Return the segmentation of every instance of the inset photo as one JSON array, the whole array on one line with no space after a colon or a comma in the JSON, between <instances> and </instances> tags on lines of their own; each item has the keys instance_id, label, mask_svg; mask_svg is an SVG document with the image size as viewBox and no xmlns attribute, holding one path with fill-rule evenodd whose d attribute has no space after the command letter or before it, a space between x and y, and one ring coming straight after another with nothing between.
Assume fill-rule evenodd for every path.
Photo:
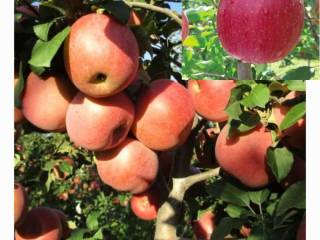
<instances>
[{"instance_id":1,"label":"inset photo","mask_svg":"<svg viewBox=\"0 0 320 240\"><path fill-rule=\"evenodd\" d=\"M252 79L259 80L299 80L320 79L319 66L319 0L313 0L267 0L200 0L196 1L186 0L184 4L183 33L183 62L182 73L184 79L231 79L248 80Z\"/></svg>"}]
</instances>

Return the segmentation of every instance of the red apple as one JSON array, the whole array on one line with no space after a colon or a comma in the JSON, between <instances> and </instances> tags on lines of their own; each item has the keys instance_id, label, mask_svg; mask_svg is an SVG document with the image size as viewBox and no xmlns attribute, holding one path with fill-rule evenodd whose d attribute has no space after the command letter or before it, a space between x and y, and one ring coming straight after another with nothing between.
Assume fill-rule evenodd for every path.
<instances>
[{"instance_id":1,"label":"red apple","mask_svg":"<svg viewBox=\"0 0 320 240\"><path fill-rule=\"evenodd\" d=\"M14 123L18 123L22 121L24 118L22 111L20 108L14 107ZM14 85L15 87L18 82L19 80L19 77L17 76L15 76L14 81Z\"/></svg>"},{"instance_id":2,"label":"red apple","mask_svg":"<svg viewBox=\"0 0 320 240\"><path fill-rule=\"evenodd\" d=\"M296 240L306 240L306 217L304 217L298 228L297 234L296 236Z\"/></svg>"},{"instance_id":3,"label":"red apple","mask_svg":"<svg viewBox=\"0 0 320 240\"><path fill-rule=\"evenodd\" d=\"M217 160L222 169L236 178L245 185L252 188L263 187L269 183L270 179L267 162L267 150L272 144L272 138L271 133L267 131L265 127L261 126L258 126L250 131L242 134L235 134L229 137L228 136L228 124L222 130L218 137L215 148L215 152Z\"/></svg>"},{"instance_id":4,"label":"red apple","mask_svg":"<svg viewBox=\"0 0 320 240\"><path fill-rule=\"evenodd\" d=\"M229 115L224 111L227 106L229 99L231 95L231 91L236 85L235 80L188 80L188 89L191 94L194 104L196 110L198 114L209 120L213 121L222 122L227 120Z\"/></svg>"},{"instance_id":5,"label":"red apple","mask_svg":"<svg viewBox=\"0 0 320 240\"><path fill-rule=\"evenodd\" d=\"M14 184L14 223L16 224L21 220L22 220L27 210L27 194L24 188L21 184Z\"/></svg>"},{"instance_id":6,"label":"red apple","mask_svg":"<svg viewBox=\"0 0 320 240\"><path fill-rule=\"evenodd\" d=\"M130 200L130 205L133 212L138 218L145 220L152 220L156 219L157 215L157 212L160 206L159 201L160 195L158 191L156 191L152 188L142 193L135 195L132 196Z\"/></svg>"},{"instance_id":7,"label":"red apple","mask_svg":"<svg viewBox=\"0 0 320 240\"><path fill-rule=\"evenodd\" d=\"M243 237L248 238L250 235L252 230L251 227L244 225L242 225L240 231L240 233Z\"/></svg>"},{"instance_id":8,"label":"red apple","mask_svg":"<svg viewBox=\"0 0 320 240\"><path fill-rule=\"evenodd\" d=\"M182 41L186 39L188 37L189 31L189 24L188 19L185 13L183 11L182 14Z\"/></svg>"},{"instance_id":9,"label":"red apple","mask_svg":"<svg viewBox=\"0 0 320 240\"><path fill-rule=\"evenodd\" d=\"M65 129L66 114L68 106L76 92L76 90L66 77L58 75L51 75L40 77L35 74L36 73L31 72L28 77L27 80L22 101L22 111L27 120L39 128L49 131L64 131Z\"/></svg>"},{"instance_id":10,"label":"red apple","mask_svg":"<svg viewBox=\"0 0 320 240\"><path fill-rule=\"evenodd\" d=\"M134 119L134 105L125 93L119 93L110 97L97 99L86 96L83 93L79 92L74 98L70 104L67 113L66 121L67 131L70 138L75 144L77 146L83 147L89 150L99 151L112 148L120 144L126 137L130 129Z\"/></svg>"},{"instance_id":11,"label":"red apple","mask_svg":"<svg viewBox=\"0 0 320 240\"><path fill-rule=\"evenodd\" d=\"M62 239L67 239L71 234L71 230L70 230L67 222L67 218L63 212L57 209L52 209L52 210L59 218L62 229Z\"/></svg>"},{"instance_id":12,"label":"red apple","mask_svg":"<svg viewBox=\"0 0 320 240\"><path fill-rule=\"evenodd\" d=\"M201 240L210 240L211 238L211 236L216 226L215 223L215 216L212 212L208 211L208 212L203 213L198 220L194 222L193 226L193 230L196 236L196 239Z\"/></svg>"},{"instance_id":13,"label":"red apple","mask_svg":"<svg viewBox=\"0 0 320 240\"><path fill-rule=\"evenodd\" d=\"M125 89L135 78L139 62L139 51L137 41L128 26L121 24L109 16L102 14L93 13L81 17L73 24L68 38L65 43L64 54L65 68L70 78L78 89L87 95L94 97L105 97L113 95Z\"/></svg>"},{"instance_id":14,"label":"red apple","mask_svg":"<svg viewBox=\"0 0 320 240\"><path fill-rule=\"evenodd\" d=\"M219 5L217 19L217 26L218 36L224 49L232 56L245 62L259 64L275 62L284 58L292 51L299 42L304 23L304 6L302 0L221 0Z\"/></svg>"},{"instance_id":15,"label":"red apple","mask_svg":"<svg viewBox=\"0 0 320 240\"><path fill-rule=\"evenodd\" d=\"M98 173L102 181L106 184L119 191L128 191L134 194L137 194L146 191L151 185L157 176L158 170L158 157L154 152L138 141L130 138L127 138L122 142L117 147L107 151L96 153L97 161L97 167Z\"/></svg>"},{"instance_id":16,"label":"red apple","mask_svg":"<svg viewBox=\"0 0 320 240\"><path fill-rule=\"evenodd\" d=\"M188 91L181 84L165 79L161 79L152 82L141 94L138 99L136 105L136 118L132 126L132 130L137 139L150 148L156 150L163 151L171 149L184 143L188 136L191 130L195 113L192 99Z\"/></svg>"},{"instance_id":17,"label":"red apple","mask_svg":"<svg viewBox=\"0 0 320 240\"><path fill-rule=\"evenodd\" d=\"M284 130L281 134L281 137L284 144L290 147L296 148L299 149L305 149L306 147L306 120L305 118L301 118L298 122L289 128ZM272 113L275 120L278 126L280 126L286 115L290 109L290 107L283 105L277 104L273 106ZM285 98L288 99L292 99L292 97L290 94Z\"/></svg>"},{"instance_id":18,"label":"red apple","mask_svg":"<svg viewBox=\"0 0 320 240\"><path fill-rule=\"evenodd\" d=\"M52 209L45 207L39 207L35 208L28 212L26 216L19 226L16 228L15 237L16 240L60 240L62 236L62 229L59 217Z\"/></svg>"}]
</instances>

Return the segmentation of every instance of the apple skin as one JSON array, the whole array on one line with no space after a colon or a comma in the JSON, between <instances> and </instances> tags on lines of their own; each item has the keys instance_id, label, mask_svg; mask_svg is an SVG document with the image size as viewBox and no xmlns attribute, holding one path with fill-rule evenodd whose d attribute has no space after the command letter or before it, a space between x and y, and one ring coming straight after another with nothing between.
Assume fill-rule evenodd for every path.
<instances>
[{"instance_id":1,"label":"apple skin","mask_svg":"<svg viewBox=\"0 0 320 240\"><path fill-rule=\"evenodd\" d=\"M18 224L20 220L22 220L26 213L27 209L27 194L24 188L21 184L15 183L14 186L14 223L17 224Z\"/></svg>"},{"instance_id":2,"label":"apple skin","mask_svg":"<svg viewBox=\"0 0 320 240\"><path fill-rule=\"evenodd\" d=\"M62 236L62 229L59 217L52 209L45 207L39 207L33 209L29 211L21 224L16 228L15 235L15 240L60 240Z\"/></svg>"},{"instance_id":3,"label":"apple skin","mask_svg":"<svg viewBox=\"0 0 320 240\"><path fill-rule=\"evenodd\" d=\"M154 181L158 172L158 157L154 152L138 141L130 138L127 138L122 142L117 147L107 151L99 152L96 153L97 161L97 168L99 176L104 183L119 191L128 191L133 194L137 194L146 191Z\"/></svg>"},{"instance_id":4,"label":"apple skin","mask_svg":"<svg viewBox=\"0 0 320 240\"><path fill-rule=\"evenodd\" d=\"M207 212L202 214L198 220L194 222L193 226L192 227L195 234L197 240L210 240L211 238L211 236L216 226L215 223L215 214L209 211Z\"/></svg>"},{"instance_id":5,"label":"apple skin","mask_svg":"<svg viewBox=\"0 0 320 240\"><path fill-rule=\"evenodd\" d=\"M231 95L231 90L236 86L236 82L233 80L188 80L188 89L191 94L194 104L197 113L203 117L209 120L218 122L222 122L228 120L228 115L224 110L227 106L229 99Z\"/></svg>"},{"instance_id":6,"label":"apple skin","mask_svg":"<svg viewBox=\"0 0 320 240\"><path fill-rule=\"evenodd\" d=\"M182 34L181 32L182 41L183 41L188 37L189 33L189 22L187 17L184 11L182 13Z\"/></svg>"},{"instance_id":7,"label":"apple skin","mask_svg":"<svg viewBox=\"0 0 320 240\"><path fill-rule=\"evenodd\" d=\"M154 188L150 188L150 189L142 193L138 194L132 196L130 200L130 205L133 212L138 218L148 221L156 219L158 210L160 205L159 200L160 198L159 191L155 191Z\"/></svg>"},{"instance_id":8,"label":"apple skin","mask_svg":"<svg viewBox=\"0 0 320 240\"><path fill-rule=\"evenodd\" d=\"M132 125L134 118L134 105L124 92L122 92L107 98L101 98L97 99L83 95L80 91L73 99L68 108L66 119L67 132L71 140L76 146L80 146L89 150L100 151L110 149L120 144L126 137Z\"/></svg>"},{"instance_id":9,"label":"apple skin","mask_svg":"<svg viewBox=\"0 0 320 240\"><path fill-rule=\"evenodd\" d=\"M181 84L165 79L161 79L152 82L148 88L144 89L139 96L136 105L136 117L132 127L132 131L136 138L148 147L154 150L165 151L177 147L185 142L190 133L195 115L195 111L191 97L188 91Z\"/></svg>"},{"instance_id":10,"label":"apple skin","mask_svg":"<svg viewBox=\"0 0 320 240\"><path fill-rule=\"evenodd\" d=\"M223 47L231 56L244 62L259 64L275 62L282 59L289 54L299 42L304 23L304 6L302 0L236 0L221 0L219 5L217 19L217 27L218 35Z\"/></svg>"},{"instance_id":11,"label":"apple skin","mask_svg":"<svg viewBox=\"0 0 320 240\"><path fill-rule=\"evenodd\" d=\"M58 217L59 218L62 229L62 239L67 239L71 234L71 230L70 230L67 222L67 218L63 212L57 209L52 209L52 210Z\"/></svg>"},{"instance_id":12,"label":"apple skin","mask_svg":"<svg viewBox=\"0 0 320 240\"><path fill-rule=\"evenodd\" d=\"M272 144L272 137L270 132L267 132L266 128L260 125L246 133L236 134L230 137L227 136L228 132L228 125L226 125L218 136L215 148L215 152L218 163L225 171L237 179L245 185L252 188L257 188L266 186L271 181L267 164L267 150Z\"/></svg>"},{"instance_id":13,"label":"apple skin","mask_svg":"<svg viewBox=\"0 0 320 240\"><path fill-rule=\"evenodd\" d=\"M14 107L14 122L15 124L18 123L22 122L24 120L24 116L23 115L22 110L16 107ZM15 87L19 80L19 77L17 76L15 76L14 81L14 87Z\"/></svg>"},{"instance_id":14,"label":"apple skin","mask_svg":"<svg viewBox=\"0 0 320 240\"><path fill-rule=\"evenodd\" d=\"M306 148L306 118L302 118L298 120L298 122L289 128L284 130L281 134L282 142L287 146L302 150ZM290 109L290 107L282 105L277 104L273 106L272 113L278 126L280 126L281 122L284 120L285 116Z\"/></svg>"},{"instance_id":15,"label":"apple skin","mask_svg":"<svg viewBox=\"0 0 320 240\"><path fill-rule=\"evenodd\" d=\"M66 114L68 106L76 92L76 90L69 80L59 75L51 75L40 77L35 74L36 73L31 72L28 77L24 91L24 95L22 99L22 110L25 117L30 123L43 130L50 131L65 131L66 121Z\"/></svg>"},{"instance_id":16,"label":"apple skin","mask_svg":"<svg viewBox=\"0 0 320 240\"><path fill-rule=\"evenodd\" d=\"M306 240L306 217L304 217L298 228L297 234L296 236L296 240Z\"/></svg>"},{"instance_id":17,"label":"apple skin","mask_svg":"<svg viewBox=\"0 0 320 240\"><path fill-rule=\"evenodd\" d=\"M128 27L119 23L107 15L92 13L80 18L73 24L68 38L65 42L64 49L64 60L66 70L70 78L79 90L89 96L98 98L111 96L125 89L135 78L139 62L139 51L137 42L134 35Z\"/></svg>"}]
</instances>

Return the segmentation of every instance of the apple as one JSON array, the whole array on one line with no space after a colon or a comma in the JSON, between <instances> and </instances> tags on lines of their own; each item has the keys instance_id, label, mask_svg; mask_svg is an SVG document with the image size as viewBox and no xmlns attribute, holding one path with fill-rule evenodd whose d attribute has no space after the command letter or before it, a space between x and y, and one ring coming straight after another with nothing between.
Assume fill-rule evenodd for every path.
<instances>
[{"instance_id":1,"label":"apple","mask_svg":"<svg viewBox=\"0 0 320 240\"><path fill-rule=\"evenodd\" d=\"M109 16L102 14L92 13L80 17L72 26L68 38L65 42L64 49L64 59L66 71L76 87L82 92L89 96L98 98L111 96L125 89L135 78L139 63L139 49L135 37L128 26L121 24Z\"/></svg>"},{"instance_id":2,"label":"apple","mask_svg":"<svg viewBox=\"0 0 320 240\"><path fill-rule=\"evenodd\" d=\"M76 92L76 90L68 79L60 75L48 75L41 77L32 72L28 76L22 100L22 110L26 119L38 128L48 131L65 131L66 122L66 114L68 106Z\"/></svg>"},{"instance_id":3,"label":"apple","mask_svg":"<svg viewBox=\"0 0 320 240\"><path fill-rule=\"evenodd\" d=\"M133 195L130 200L130 205L133 212L138 218L145 220L152 220L156 219L157 215L157 212L160 206L159 200L160 196L159 192L154 190L154 188L152 188L140 194Z\"/></svg>"},{"instance_id":4,"label":"apple","mask_svg":"<svg viewBox=\"0 0 320 240\"><path fill-rule=\"evenodd\" d=\"M60 240L62 236L62 229L59 217L52 209L45 207L39 207L33 209L26 214L26 216L19 226L16 228L15 235L15 240Z\"/></svg>"},{"instance_id":5,"label":"apple","mask_svg":"<svg viewBox=\"0 0 320 240\"><path fill-rule=\"evenodd\" d=\"M188 80L188 89L191 94L196 111L200 115L205 118L212 121L220 122L227 121L228 117L227 113L224 111L227 106L229 99L231 95L231 90L236 86L236 82L233 80Z\"/></svg>"},{"instance_id":6,"label":"apple","mask_svg":"<svg viewBox=\"0 0 320 240\"><path fill-rule=\"evenodd\" d=\"M132 10L129 17L128 24L130 26L138 26L142 25L142 21L137 13L133 10Z\"/></svg>"},{"instance_id":7,"label":"apple","mask_svg":"<svg viewBox=\"0 0 320 240\"><path fill-rule=\"evenodd\" d=\"M167 79L160 79L152 82L148 88L144 89L139 96L136 105L136 117L132 127L132 131L136 138L148 147L154 150L165 151L177 147L185 142L190 133L195 115L195 111L190 93L180 84Z\"/></svg>"},{"instance_id":8,"label":"apple","mask_svg":"<svg viewBox=\"0 0 320 240\"><path fill-rule=\"evenodd\" d=\"M22 121L24 118L22 111L22 110L16 107L14 107L14 123L17 123L22 122ZM17 76L15 76L14 81L14 87L15 87L19 80L19 77Z\"/></svg>"},{"instance_id":9,"label":"apple","mask_svg":"<svg viewBox=\"0 0 320 240\"><path fill-rule=\"evenodd\" d=\"M304 23L304 5L302 0L221 0L218 8L217 21L217 26L218 36L224 49L233 57L244 62L259 64L270 63L280 60L287 56L295 47L299 42Z\"/></svg>"},{"instance_id":10,"label":"apple","mask_svg":"<svg viewBox=\"0 0 320 240\"><path fill-rule=\"evenodd\" d=\"M201 240L210 240L211 238L211 236L216 226L215 223L215 214L210 211L203 213L197 221L195 221L192 227L194 232L196 236L196 239Z\"/></svg>"},{"instance_id":11,"label":"apple","mask_svg":"<svg viewBox=\"0 0 320 240\"><path fill-rule=\"evenodd\" d=\"M243 237L248 238L250 235L252 230L251 227L244 225L242 225L240 231L240 233Z\"/></svg>"},{"instance_id":12,"label":"apple","mask_svg":"<svg viewBox=\"0 0 320 240\"><path fill-rule=\"evenodd\" d=\"M66 239L71 235L71 231L69 227L67 222L67 218L65 214L61 211L57 209L52 209L52 210L58 217L59 218L62 229L62 239Z\"/></svg>"},{"instance_id":13,"label":"apple","mask_svg":"<svg viewBox=\"0 0 320 240\"><path fill-rule=\"evenodd\" d=\"M306 217L304 217L299 226L298 229L296 237L296 240L306 240Z\"/></svg>"},{"instance_id":14,"label":"apple","mask_svg":"<svg viewBox=\"0 0 320 240\"><path fill-rule=\"evenodd\" d=\"M99 151L106 150L117 146L125 139L130 129L134 119L134 105L124 92L122 92L107 98L101 98L97 99L87 96L80 92L74 97L67 110L66 122L67 132L72 142L76 145L90 150Z\"/></svg>"},{"instance_id":15,"label":"apple","mask_svg":"<svg viewBox=\"0 0 320 240\"><path fill-rule=\"evenodd\" d=\"M23 219L24 215L26 214L27 208L27 194L24 188L21 184L15 183L14 186L14 222L15 224L19 223L19 221Z\"/></svg>"},{"instance_id":16,"label":"apple","mask_svg":"<svg viewBox=\"0 0 320 240\"><path fill-rule=\"evenodd\" d=\"M155 153L140 142L131 138L127 138L115 148L105 151L96 153L97 163L97 168L99 176L104 183L119 191L128 191L133 194L137 194L146 191L154 181L158 172L158 157Z\"/></svg>"},{"instance_id":17,"label":"apple","mask_svg":"<svg viewBox=\"0 0 320 240\"><path fill-rule=\"evenodd\" d=\"M304 118L300 118L297 123L287 129L284 130L281 134L282 142L287 146L299 149L305 149L306 147L306 119ZM280 126L286 115L290 109L290 107L284 105L276 104L275 104L272 109L272 114L278 126Z\"/></svg>"},{"instance_id":18,"label":"apple","mask_svg":"<svg viewBox=\"0 0 320 240\"><path fill-rule=\"evenodd\" d=\"M241 182L248 187L257 188L266 186L270 180L269 171L267 163L267 149L273 144L271 134L263 125L259 125L248 132L240 134L233 134L232 136L228 136L228 125L226 125L218 136L215 148L215 154L219 165L228 173L239 180Z\"/></svg>"},{"instance_id":19,"label":"apple","mask_svg":"<svg viewBox=\"0 0 320 240\"><path fill-rule=\"evenodd\" d=\"M187 17L184 11L182 13L182 41L186 39L188 37L189 31L189 22Z\"/></svg>"},{"instance_id":20,"label":"apple","mask_svg":"<svg viewBox=\"0 0 320 240\"><path fill-rule=\"evenodd\" d=\"M293 183L307 179L306 178L306 161L303 159L297 156L294 156L294 162L290 171L286 178L281 182L281 185L285 188L287 188L293 184Z\"/></svg>"}]
</instances>

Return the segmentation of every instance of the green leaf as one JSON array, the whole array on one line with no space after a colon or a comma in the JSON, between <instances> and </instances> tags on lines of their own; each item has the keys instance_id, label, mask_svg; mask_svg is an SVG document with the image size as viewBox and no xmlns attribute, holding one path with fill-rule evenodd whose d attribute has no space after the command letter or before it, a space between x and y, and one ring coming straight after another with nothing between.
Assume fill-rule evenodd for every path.
<instances>
[{"instance_id":1,"label":"green leaf","mask_svg":"<svg viewBox=\"0 0 320 240\"><path fill-rule=\"evenodd\" d=\"M68 240L81 240L85 239L84 236L85 233L89 231L86 229L80 228L76 228L78 229L73 230L71 235L69 239L68 237Z\"/></svg>"},{"instance_id":2,"label":"green leaf","mask_svg":"<svg viewBox=\"0 0 320 240\"><path fill-rule=\"evenodd\" d=\"M239 116L243 113L243 110L242 110L240 102L235 102L231 104L225 109L226 114L227 113L229 117L230 118L240 120Z\"/></svg>"},{"instance_id":3,"label":"green leaf","mask_svg":"<svg viewBox=\"0 0 320 240\"><path fill-rule=\"evenodd\" d=\"M306 190L305 181L301 181L299 182L294 184L289 187L284 193L281 197L278 205L276 211L276 216L279 216L287 212L288 210L293 209L305 209L306 203Z\"/></svg>"},{"instance_id":4,"label":"green leaf","mask_svg":"<svg viewBox=\"0 0 320 240\"><path fill-rule=\"evenodd\" d=\"M125 24L128 22L131 10L129 6L122 1L105 1L105 2L101 4L97 4L97 6L102 8L110 14L117 20L123 24Z\"/></svg>"},{"instance_id":5,"label":"green leaf","mask_svg":"<svg viewBox=\"0 0 320 240\"><path fill-rule=\"evenodd\" d=\"M262 189L264 190L256 191L249 192L249 197L252 202L259 205L265 202L267 199L270 193L271 192L267 189Z\"/></svg>"},{"instance_id":6,"label":"green leaf","mask_svg":"<svg viewBox=\"0 0 320 240\"><path fill-rule=\"evenodd\" d=\"M86 224L89 229L92 230L97 229L99 226L98 218L102 214L97 211L93 211L95 212L91 212L88 216L86 220Z\"/></svg>"},{"instance_id":7,"label":"green leaf","mask_svg":"<svg viewBox=\"0 0 320 240\"><path fill-rule=\"evenodd\" d=\"M302 102L292 107L287 113L280 125L280 130L282 131L294 125L297 121L305 116L306 112L306 102Z\"/></svg>"},{"instance_id":8,"label":"green leaf","mask_svg":"<svg viewBox=\"0 0 320 240\"><path fill-rule=\"evenodd\" d=\"M247 240L268 240L268 235L267 233L264 229L262 225L257 225L253 227L249 237L248 236Z\"/></svg>"},{"instance_id":9,"label":"green leaf","mask_svg":"<svg viewBox=\"0 0 320 240\"><path fill-rule=\"evenodd\" d=\"M248 206L250 202L249 196L247 192L240 189L233 185L229 183L225 183L222 194L221 193L220 199L226 202L232 203L239 206Z\"/></svg>"},{"instance_id":10,"label":"green leaf","mask_svg":"<svg viewBox=\"0 0 320 240\"><path fill-rule=\"evenodd\" d=\"M52 160L53 161L50 161L46 162L44 166L43 165L42 170L46 171L50 171L52 168L53 170L53 168L56 163L56 162Z\"/></svg>"},{"instance_id":11,"label":"green leaf","mask_svg":"<svg viewBox=\"0 0 320 240\"><path fill-rule=\"evenodd\" d=\"M20 61L19 70L19 78L18 82L15 87L14 90L14 103L15 107L20 108L22 104L21 101L21 96L24 89L25 83L24 71L26 66L26 62L22 61Z\"/></svg>"},{"instance_id":12,"label":"green leaf","mask_svg":"<svg viewBox=\"0 0 320 240\"><path fill-rule=\"evenodd\" d=\"M51 184L53 182L53 178L50 171L49 173L48 171L48 176L46 181L45 184L46 189L49 193Z\"/></svg>"},{"instance_id":13,"label":"green leaf","mask_svg":"<svg viewBox=\"0 0 320 240\"><path fill-rule=\"evenodd\" d=\"M266 86L263 84L259 84L255 86L249 94L249 95L245 97L242 101L242 104L247 107L251 108L259 106L258 107L264 108L266 104L269 100L270 96L270 91L267 86Z\"/></svg>"},{"instance_id":14,"label":"green leaf","mask_svg":"<svg viewBox=\"0 0 320 240\"><path fill-rule=\"evenodd\" d=\"M224 217L226 218L221 219L220 223L218 225L215 229L211 238L213 240L219 240L224 239L224 237L230 233L232 229L238 229L245 223L245 219Z\"/></svg>"},{"instance_id":15,"label":"green leaf","mask_svg":"<svg viewBox=\"0 0 320 240\"><path fill-rule=\"evenodd\" d=\"M289 90L294 91L306 91L306 85L305 81L293 80L287 80L283 82L287 85L287 86Z\"/></svg>"},{"instance_id":16,"label":"green leaf","mask_svg":"<svg viewBox=\"0 0 320 240\"><path fill-rule=\"evenodd\" d=\"M293 69L287 72L285 76L281 79L286 80L307 80L311 79L314 75L315 73L314 68L308 67L309 66L304 66L296 69Z\"/></svg>"},{"instance_id":17,"label":"green leaf","mask_svg":"<svg viewBox=\"0 0 320 240\"><path fill-rule=\"evenodd\" d=\"M34 32L39 39L43 41L47 41L48 39L48 34L50 29L54 22L55 21L51 21L49 22L36 25L33 26L33 28Z\"/></svg>"},{"instance_id":18,"label":"green leaf","mask_svg":"<svg viewBox=\"0 0 320 240\"><path fill-rule=\"evenodd\" d=\"M244 213L248 213L248 212L245 208L232 204L228 204L226 208L223 210L232 218L240 218Z\"/></svg>"},{"instance_id":19,"label":"green leaf","mask_svg":"<svg viewBox=\"0 0 320 240\"><path fill-rule=\"evenodd\" d=\"M274 148L276 149L269 148L267 152L267 156L268 160L267 161L268 165L272 171L273 174L276 178L277 182L279 182L279 183L287 176L291 169L294 161L294 157L292 153L285 147L281 148Z\"/></svg>"},{"instance_id":20,"label":"green leaf","mask_svg":"<svg viewBox=\"0 0 320 240\"><path fill-rule=\"evenodd\" d=\"M51 66L51 62L60 47L65 39L68 35L71 27L67 27L53 37L50 41L46 42L39 40L37 41L32 50L31 59L29 60L29 64L36 67L49 67Z\"/></svg>"},{"instance_id":21,"label":"green leaf","mask_svg":"<svg viewBox=\"0 0 320 240\"><path fill-rule=\"evenodd\" d=\"M201 38L198 37L194 35L190 35L192 36L189 36L184 40L183 45L187 47L193 48L194 47L198 47L202 45L201 42Z\"/></svg>"},{"instance_id":22,"label":"green leaf","mask_svg":"<svg viewBox=\"0 0 320 240\"><path fill-rule=\"evenodd\" d=\"M71 174L73 169L72 165L71 165L68 163L64 161L59 165L59 169L63 172L67 172L65 173Z\"/></svg>"}]
</instances>

